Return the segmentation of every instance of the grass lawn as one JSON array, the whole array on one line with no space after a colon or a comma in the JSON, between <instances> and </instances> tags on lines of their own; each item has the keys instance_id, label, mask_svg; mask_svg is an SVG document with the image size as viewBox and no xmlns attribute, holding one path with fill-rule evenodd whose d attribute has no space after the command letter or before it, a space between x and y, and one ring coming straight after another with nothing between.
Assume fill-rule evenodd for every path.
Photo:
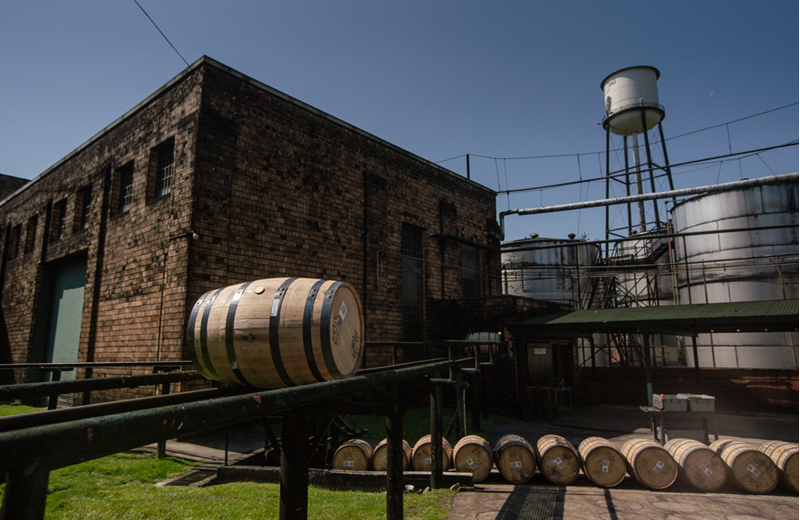
<instances>
[{"instance_id":1,"label":"grass lawn","mask_svg":"<svg viewBox=\"0 0 800 520\"><path fill-rule=\"evenodd\" d=\"M172 458L157 460L153 455L122 453L53 471L50 476L46 514L46 519L107 519L111 520L156 519L184 520L217 519L266 519L279 518L279 484L234 483L202 488L172 487L157 488L153 484L170 477L180 475L190 470L194 463ZM384 493L371 493L352 491L335 491L309 487L309 518L322 520L379 519L385 518L386 498ZM428 520L442 520L449 510L455 493L446 489L422 494L409 494L404 497L405 518Z\"/></svg>"},{"instance_id":2,"label":"grass lawn","mask_svg":"<svg viewBox=\"0 0 800 520\"><path fill-rule=\"evenodd\" d=\"M196 463L173 458L158 460L154 455L122 453L53 471L50 475L46 513L46 519L107 519L111 520L156 519L184 520L217 519L223 520L266 519L279 518L279 484L234 483L202 488L172 487L156 488L154 483L188 472ZM335 491L309 487L309 518L322 520L381 519L386 517L386 493L371 493L352 491ZM423 520L442 520L451 507L455 492L448 490L438 490L424 494L407 494L404 498L405 518ZM1 405L0 416L40 410L35 408L9 405ZM5 486L0 484L0 494L5 493Z\"/></svg>"}]
</instances>

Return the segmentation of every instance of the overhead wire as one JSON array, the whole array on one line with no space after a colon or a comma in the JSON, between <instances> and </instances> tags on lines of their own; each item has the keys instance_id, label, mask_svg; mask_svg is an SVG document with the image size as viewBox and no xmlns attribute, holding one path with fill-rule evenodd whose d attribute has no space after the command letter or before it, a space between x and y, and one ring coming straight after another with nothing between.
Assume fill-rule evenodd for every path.
<instances>
[{"instance_id":1,"label":"overhead wire","mask_svg":"<svg viewBox=\"0 0 800 520\"><path fill-rule=\"evenodd\" d=\"M158 31L186 65L188 68L189 64L161 30L155 22L140 4L137 0L133 0L140 9L151 22Z\"/></svg>"}]
</instances>

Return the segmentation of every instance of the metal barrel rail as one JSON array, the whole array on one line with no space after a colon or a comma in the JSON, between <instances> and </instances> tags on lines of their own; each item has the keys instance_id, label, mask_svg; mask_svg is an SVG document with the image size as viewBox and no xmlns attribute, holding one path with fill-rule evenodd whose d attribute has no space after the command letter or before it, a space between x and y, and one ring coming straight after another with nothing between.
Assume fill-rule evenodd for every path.
<instances>
[{"instance_id":1,"label":"metal barrel rail","mask_svg":"<svg viewBox=\"0 0 800 520\"><path fill-rule=\"evenodd\" d=\"M7 476L0 519L40 519L44 517L49 476L52 470L172 438L227 426L249 419L278 414L283 415L285 427L281 466L280 519L307 519L309 439L311 408L363 391L386 387L385 414L387 418L387 519L396 520L403 517L402 423L405 404L400 401L403 384L420 379L429 380L438 374L478 363L477 359L462 358L356 376L352 378L284 389L254 392L97 417L92 417L26 428L0 433L0 468ZM435 378L431 383L431 425L435 448L441 449L441 386ZM431 473L431 487L440 487L442 480L442 467L434 463Z\"/></svg>"}]
</instances>

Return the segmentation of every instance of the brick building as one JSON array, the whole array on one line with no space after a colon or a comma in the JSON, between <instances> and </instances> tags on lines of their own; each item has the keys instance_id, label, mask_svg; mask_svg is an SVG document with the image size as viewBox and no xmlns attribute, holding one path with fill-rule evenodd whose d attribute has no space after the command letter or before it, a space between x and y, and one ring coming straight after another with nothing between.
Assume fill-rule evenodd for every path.
<instances>
[{"instance_id":1,"label":"brick building","mask_svg":"<svg viewBox=\"0 0 800 520\"><path fill-rule=\"evenodd\" d=\"M495 192L429 162L241 74L205 56L44 173L0 202L2 234L0 357L7 362L185 360L185 329L191 307L199 296L212 289L253 279L290 276L344 280L356 286L365 312L366 341L424 340L437 325L425 319L429 300L499 295L499 246L495 216ZM385 353L378 350L367 353L367 365L383 364ZM18 371L17 382L28 376Z\"/></svg>"}]
</instances>

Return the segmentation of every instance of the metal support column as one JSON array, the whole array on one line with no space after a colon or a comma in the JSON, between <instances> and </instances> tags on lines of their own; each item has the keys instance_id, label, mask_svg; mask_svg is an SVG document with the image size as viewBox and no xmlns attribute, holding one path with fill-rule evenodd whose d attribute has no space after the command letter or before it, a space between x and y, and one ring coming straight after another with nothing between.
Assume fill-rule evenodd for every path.
<instances>
[{"instance_id":1,"label":"metal support column","mask_svg":"<svg viewBox=\"0 0 800 520\"><path fill-rule=\"evenodd\" d=\"M162 440L157 443L157 459L166 459L166 440ZM162 383L161 391L161 395L168 395L170 392L171 383L167 382Z\"/></svg>"},{"instance_id":2,"label":"metal support column","mask_svg":"<svg viewBox=\"0 0 800 520\"><path fill-rule=\"evenodd\" d=\"M294 410L286 413L282 416L282 436L280 492L280 509L279 516L280 520L306 520L308 516L308 482L309 438L311 431L311 422L309 414L302 410Z\"/></svg>"},{"instance_id":3,"label":"metal support column","mask_svg":"<svg viewBox=\"0 0 800 520\"><path fill-rule=\"evenodd\" d=\"M468 385L465 381L464 375L462 371L458 369L456 376L456 399L458 419L458 439L462 438L467 435L466 430L466 389Z\"/></svg>"},{"instance_id":4,"label":"metal support column","mask_svg":"<svg viewBox=\"0 0 800 520\"><path fill-rule=\"evenodd\" d=\"M443 487L442 442L442 390L440 385L436 384L432 384L430 392L430 412L431 434L431 466L430 485L431 489L438 489Z\"/></svg>"},{"instance_id":5,"label":"metal support column","mask_svg":"<svg viewBox=\"0 0 800 520\"><path fill-rule=\"evenodd\" d=\"M403 469L403 414L404 410L399 401L399 391L397 383L390 383L387 388L389 409L386 422L387 434L387 520L403 520L403 498L404 492Z\"/></svg>"},{"instance_id":6,"label":"metal support column","mask_svg":"<svg viewBox=\"0 0 800 520\"><path fill-rule=\"evenodd\" d=\"M8 471L6 474L5 487L0 515L0 520L43 520L45 512L50 469L37 469L30 472L23 470Z\"/></svg>"},{"instance_id":7,"label":"metal support column","mask_svg":"<svg viewBox=\"0 0 800 520\"><path fill-rule=\"evenodd\" d=\"M650 349L650 335L646 333L641 336L643 336L643 350L646 380L647 403L649 407L653 407L653 396L652 371Z\"/></svg>"}]
</instances>

